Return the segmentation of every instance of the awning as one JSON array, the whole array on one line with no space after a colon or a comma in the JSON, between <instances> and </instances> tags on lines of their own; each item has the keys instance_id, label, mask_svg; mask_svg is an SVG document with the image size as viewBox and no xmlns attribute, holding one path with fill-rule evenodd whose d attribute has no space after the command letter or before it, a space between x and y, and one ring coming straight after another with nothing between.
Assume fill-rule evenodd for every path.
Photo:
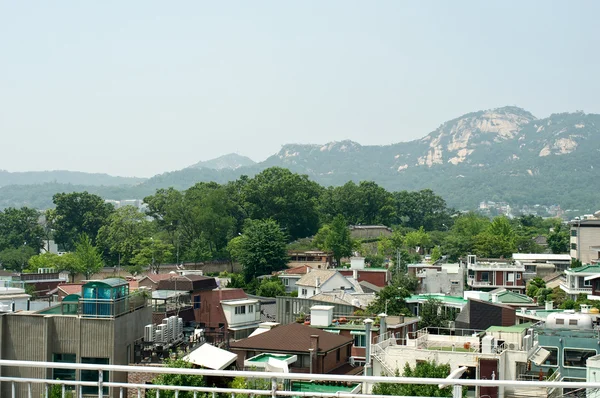
<instances>
[{"instance_id":1,"label":"awning","mask_svg":"<svg viewBox=\"0 0 600 398\"><path fill-rule=\"evenodd\" d=\"M237 354L215 347L207 343L206 343L201 346L187 355L183 357L183 360L190 362L196 365L215 370L222 370L237 360Z\"/></svg>"},{"instance_id":2,"label":"awning","mask_svg":"<svg viewBox=\"0 0 600 398\"><path fill-rule=\"evenodd\" d=\"M363 331L350 331L350 334L353 335L364 335L367 334Z\"/></svg>"},{"instance_id":3,"label":"awning","mask_svg":"<svg viewBox=\"0 0 600 398\"><path fill-rule=\"evenodd\" d=\"M340 334L340 330L324 329L323 329L324 331L334 334Z\"/></svg>"}]
</instances>

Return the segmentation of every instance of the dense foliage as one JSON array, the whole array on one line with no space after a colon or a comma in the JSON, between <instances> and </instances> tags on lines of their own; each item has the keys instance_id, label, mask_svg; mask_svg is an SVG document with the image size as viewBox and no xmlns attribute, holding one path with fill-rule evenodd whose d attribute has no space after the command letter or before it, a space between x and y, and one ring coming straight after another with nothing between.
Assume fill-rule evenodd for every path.
<instances>
[{"instance_id":1,"label":"dense foliage","mask_svg":"<svg viewBox=\"0 0 600 398\"><path fill-rule=\"evenodd\" d=\"M372 394L377 395L437 397L452 397L452 387L448 386L440 389L437 385L413 384L404 384L378 383L373 387ZM438 364L434 361L428 361L424 362L418 362L413 369L406 362L402 375L404 377L429 378L438 378L442 379L447 377L450 373L450 365L446 364Z\"/></svg>"}]
</instances>

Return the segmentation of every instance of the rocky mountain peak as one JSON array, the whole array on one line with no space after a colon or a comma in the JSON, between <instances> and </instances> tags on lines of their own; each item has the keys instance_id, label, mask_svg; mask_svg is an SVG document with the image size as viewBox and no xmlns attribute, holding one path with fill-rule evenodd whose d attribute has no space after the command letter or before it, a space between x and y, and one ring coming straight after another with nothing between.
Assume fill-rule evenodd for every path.
<instances>
[{"instance_id":1,"label":"rocky mountain peak","mask_svg":"<svg viewBox=\"0 0 600 398\"><path fill-rule=\"evenodd\" d=\"M243 167L251 166L255 164L253 160L245 156L233 153L230 153L211 160L205 161L201 161L195 164L188 167L189 168L197 168L195 169L205 168L217 170L221 170L228 169L234 170Z\"/></svg>"}]
</instances>

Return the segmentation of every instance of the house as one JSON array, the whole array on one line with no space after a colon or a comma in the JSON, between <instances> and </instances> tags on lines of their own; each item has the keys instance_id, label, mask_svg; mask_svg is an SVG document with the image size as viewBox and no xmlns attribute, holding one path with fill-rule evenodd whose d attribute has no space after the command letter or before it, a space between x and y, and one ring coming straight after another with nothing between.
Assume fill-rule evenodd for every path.
<instances>
[{"instance_id":1,"label":"house","mask_svg":"<svg viewBox=\"0 0 600 398\"><path fill-rule=\"evenodd\" d=\"M292 268L279 272L277 276L281 279L283 285L284 285L286 293L290 293L297 290L296 283L300 278L311 270L311 267L307 265L303 265L301 266Z\"/></svg>"},{"instance_id":2,"label":"house","mask_svg":"<svg viewBox=\"0 0 600 398\"><path fill-rule=\"evenodd\" d=\"M497 303L507 305L515 308L530 307L534 307L538 305L532 298L524 294L518 293L508 290L500 288L490 292L491 303Z\"/></svg>"},{"instance_id":3,"label":"house","mask_svg":"<svg viewBox=\"0 0 600 398\"><path fill-rule=\"evenodd\" d=\"M566 279L564 276L565 275L561 272L556 272L554 273L546 276L542 278L546 284L546 287L550 289L554 289L555 287L559 287L561 283L564 283Z\"/></svg>"},{"instance_id":4,"label":"house","mask_svg":"<svg viewBox=\"0 0 600 398\"><path fill-rule=\"evenodd\" d=\"M151 290L157 290L160 281L169 279L175 277L171 274L167 273L165 274L149 274L143 277L138 280L138 286L141 288L145 288Z\"/></svg>"},{"instance_id":5,"label":"house","mask_svg":"<svg viewBox=\"0 0 600 398\"><path fill-rule=\"evenodd\" d=\"M525 280L541 277L542 278L555 272L562 272L569 268L571 264L571 256L568 254L528 253L513 253L512 257L515 262L524 266L525 268Z\"/></svg>"},{"instance_id":6,"label":"house","mask_svg":"<svg viewBox=\"0 0 600 398\"><path fill-rule=\"evenodd\" d=\"M507 261L479 261L475 255L469 255L467 258L467 285L473 289L478 290L491 290L501 288L518 292L524 292L526 287L524 276L525 268L522 264L514 263Z\"/></svg>"},{"instance_id":7,"label":"house","mask_svg":"<svg viewBox=\"0 0 600 398\"><path fill-rule=\"evenodd\" d=\"M366 330L365 321L368 317L356 317L358 316L334 318L333 313L334 306L328 305L316 305L311 308L310 326L312 327L353 339L351 355L351 362L359 362L364 363L366 352ZM371 340L376 341L380 336L388 334L405 337L408 333L416 332L419 317L390 316L380 314L371 327Z\"/></svg>"},{"instance_id":8,"label":"house","mask_svg":"<svg viewBox=\"0 0 600 398\"><path fill-rule=\"evenodd\" d=\"M461 296L454 296L439 294L415 294L405 299L407 306L411 311L414 316L419 316L422 308L429 300L434 299L438 301L442 311L447 317L447 319L451 320L455 319L457 315L468 304L468 299L464 298Z\"/></svg>"},{"instance_id":9,"label":"house","mask_svg":"<svg viewBox=\"0 0 600 398\"><path fill-rule=\"evenodd\" d=\"M58 301L62 301L66 296L73 294L80 293L82 289L83 283L65 283L57 286L56 291L56 293L58 297Z\"/></svg>"},{"instance_id":10,"label":"house","mask_svg":"<svg viewBox=\"0 0 600 398\"><path fill-rule=\"evenodd\" d=\"M64 273L57 272L52 268L41 268L35 273L19 273L13 274L12 279L13 282L21 282L25 286L29 286L34 293L35 291L35 296L40 297L48 296L50 291L56 288L59 284L67 282L67 277Z\"/></svg>"},{"instance_id":11,"label":"house","mask_svg":"<svg viewBox=\"0 0 600 398\"><path fill-rule=\"evenodd\" d=\"M314 250L311 251L288 251L289 260L288 265L289 268L294 268L302 266L308 266L315 269L327 269L333 262L333 254L329 252Z\"/></svg>"},{"instance_id":12,"label":"house","mask_svg":"<svg viewBox=\"0 0 600 398\"><path fill-rule=\"evenodd\" d=\"M592 279L587 278L600 274L600 265L588 265L569 269L565 271L566 282L560 284L560 288L567 294L569 298L576 300L578 295L581 294L592 295Z\"/></svg>"},{"instance_id":13,"label":"house","mask_svg":"<svg viewBox=\"0 0 600 398\"><path fill-rule=\"evenodd\" d=\"M299 298L309 298L322 292L327 292L335 290L353 290L354 286L351 282L336 270L313 270L302 276L296 283Z\"/></svg>"},{"instance_id":14,"label":"house","mask_svg":"<svg viewBox=\"0 0 600 398\"><path fill-rule=\"evenodd\" d=\"M416 293L419 294L444 294L452 296L462 297L464 290L464 275L462 267L446 269L440 268L440 269L430 268L425 268L418 272L416 275L418 281Z\"/></svg>"},{"instance_id":15,"label":"house","mask_svg":"<svg viewBox=\"0 0 600 398\"><path fill-rule=\"evenodd\" d=\"M382 225L355 225L350 227L351 237L354 239L367 239L378 238L382 236L389 236L393 233L392 229L386 226Z\"/></svg>"},{"instance_id":16,"label":"house","mask_svg":"<svg viewBox=\"0 0 600 398\"><path fill-rule=\"evenodd\" d=\"M571 257L580 261L584 264L589 264L597 262L600 257L600 219L596 218L592 218L590 219L569 221L570 229L570 255Z\"/></svg>"},{"instance_id":17,"label":"house","mask_svg":"<svg viewBox=\"0 0 600 398\"><path fill-rule=\"evenodd\" d=\"M516 324L516 313L515 308L504 304L495 303L483 300L473 299L469 298L468 302L457 316L455 320L455 324L456 328L467 329L473 329L484 330L491 326L511 326Z\"/></svg>"},{"instance_id":18,"label":"house","mask_svg":"<svg viewBox=\"0 0 600 398\"><path fill-rule=\"evenodd\" d=\"M69 362L95 364L128 365L134 361L134 343L144 337L144 326L151 322L151 308L146 305L146 298L143 294L131 293L125 280L115 278L88 282L82 286L81 291L66 298L58 305L39 311L24 311L0 315L0 358L4 360L26 360L46 362ZM2 377L46 378L68 380L98 381L98 371L78 371L67 369L55 369L49 373L46 369L30 367L17 368L3 366L0 371ZM126 373L105 371L102 379L109 382L127 382ZM17 396L28 396L27 384L17 382L16 387ZM11 383L1 383L0 396L11 396ZM43 396L43 385L34 385L29 396ZM83 387L84 396L97 393L97 387ZM106 387L105 392L106 396L119 396L118 388L111 391Z\"/></svg>"},{"instance_id":19,"label":"house","mask_svg":"<svg viewBox=\"0 0 600 398\"><path fill-rule=\"evenodd\" d=\"M584 282L587 281L591 284L591 293L587 295L588 300L600 300L600 273L598 274L593 275L585 277L584 278Z\"/></svg>"},{"instance_id":20,"label":"house","mask_svg":"<svg viewBox=\"0 0 600 398\"><path fill-rule=\"evenodd\" d=\"M538 380L537 373L528 371L528 363L541 362L536 355L539 350L533 336L529 335L530 324L522 325L494 326L483 329L467 329L424 328L414 333L409 333L405 345L398 344L395 336L380 341L376 341L371 350L373 358L373 375L381 375L394 376L397 370L401 372L405 364L413 367L418 363L424 361L433 361L449 365L452 372L462 367L467 368L461 378L497 380L516 380L522 378ZM535 390L519 391L513 386L484 386L475 388L470 386L468 396L486 397L532 396L547 396L545 388Z\"/></svg>"},{"instance_id":21,"label":"house","mask_svg":"<svg viewBox=\"0 0 600 398\"><path fill-rule=\"evenodd\" d=\"M359 282L367 282L373 285L377 286L381 288L387 286L391 278L391 274L388 269L384 268L380 268L364 267L364 265L362 269L337 269L340 273L342 275L346 277L351 277Z\"/></svg>"},{"instance_id":22,"label":"house","mask_svg":"<svg viewBox=\"0 0 600 398\"><path fill-rule=\"evenodd\" d=\"M320 373L325 374L330 373L345 374L363 370L349 366L353 339L313 328L304 324L293 323L285 325L281 325L260 334L230 344L230 350L238 355L237 364L238 369L252 368L259 362L264 362L264 358L252 362L252 359L260 355L265 355L285 360L291 360L288 364L290 372L297 373Z\"/></svg>"},{"instance_id":23,"label":"house","mask_svg":"<svg viewBox=\"0 0 600 398\"><path fill-rule=\"evenodd\" d=\"M249 299L240 299L222 300L220 303L227 325L227 329L229 333L229 337L235 340L240 340L246 338L259 327L261 320L260 302L256 299Z\"/></svg>"},{"instance_id":24,"label":"house","mask_svg":"<svg viewBox=\"0 0 600 398\"><path fill-rule=\"evenodd\" d=\"M333 313L335 317L345 317L353 315L355 311L360 309L359 307L349 304L346 302L335 302L314 300L314 296L309 299L285 296L276 297L276 322L282 324L287 324L297 322L304 322L306 318L310 313L311 306L320 305L333 305L334 309Z\"/></svg>"}]
</instances>

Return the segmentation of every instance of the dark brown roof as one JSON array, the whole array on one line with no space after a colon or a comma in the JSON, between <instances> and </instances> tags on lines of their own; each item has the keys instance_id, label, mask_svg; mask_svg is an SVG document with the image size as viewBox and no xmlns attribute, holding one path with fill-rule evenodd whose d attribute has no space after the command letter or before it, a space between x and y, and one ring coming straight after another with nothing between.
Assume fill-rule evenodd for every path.
<instances>
[{"instance_id":1,"label":"dark brown roof","mask_svg":"<svg viewBox=\"0 0 600 398\"><path fill-rule=\"evenodd\" d=\"M308 353L311 345L311 335L315 335L319 336L319 352L327 352L339 347L352 343L352 338L346 337L317 329L312 327L297 323L290 323L292 324L278 326L264 333L230 344L231 349L248 349L266 352L270 351L289 352L304 352Z\"/></svg>"},{"instance_id":2,"label":"dark brown roof","mask_svg":"<svg viewBox=\"0 0 600 398\"><path fill-rule=\"evenodd\" d=\"M212 290L218 287L214 277L208 277L197 275L185 275L171 278L165 279L159 281L157 290L173 290L188 291L192 292L199 291Z\"/></svg>"}]
</instances>

